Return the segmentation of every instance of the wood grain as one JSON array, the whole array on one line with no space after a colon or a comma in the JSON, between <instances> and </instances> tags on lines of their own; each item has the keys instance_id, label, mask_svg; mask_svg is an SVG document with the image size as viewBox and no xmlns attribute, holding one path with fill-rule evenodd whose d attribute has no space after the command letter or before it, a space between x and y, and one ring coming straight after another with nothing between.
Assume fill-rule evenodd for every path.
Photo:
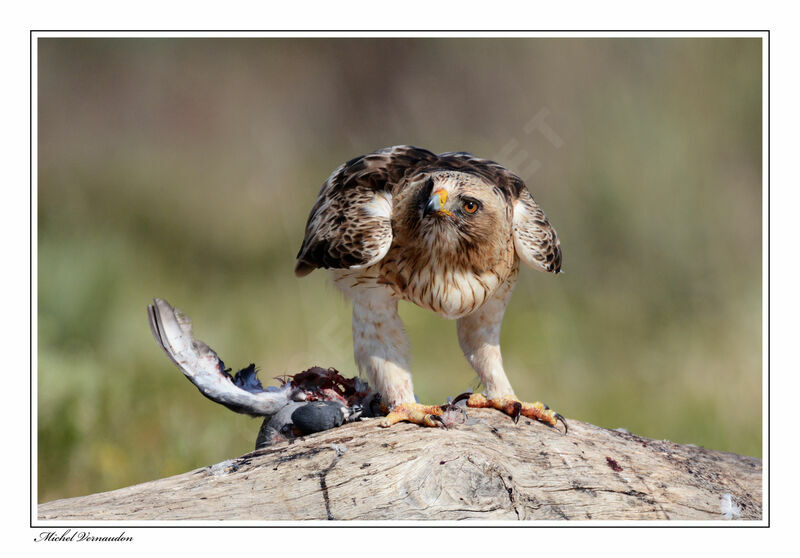
<instances>
[{"instance_id":1,"label":"wood grain","mask_svg":"<svg viewBox=\"0 0 800 558\"><path fill-rule=\"evenodd\" d=\"M448 430L400 424L384 431L371 419L254 452L216 465L114 491L39 504L39 520L88 519L121 520L166 519L307 520L530 520L534 519L593 520L723 520L723 500L728 494L740 513L732 518L755 520L762 519L762 460L645 438L570 420L569 434L523 419L517 425L497 411L469 409L470 421Z\"/></svg>"}]
</instances>

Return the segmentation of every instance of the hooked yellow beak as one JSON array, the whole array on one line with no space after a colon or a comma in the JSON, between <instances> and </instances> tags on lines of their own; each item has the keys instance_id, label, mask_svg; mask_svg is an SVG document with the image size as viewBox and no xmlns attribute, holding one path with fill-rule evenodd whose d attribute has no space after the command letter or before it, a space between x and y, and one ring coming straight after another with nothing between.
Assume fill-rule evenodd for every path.
<instances>
[{"instance_id":1,"label":"hooked yellow beak","mask_svg":"<svg viewBox=\"0 0 800 558\"><path fill-rule=\"evenodd\" d=\"M454 215L448 210L444 208L444 206L448 198L447 190L443 189L433 192L426 205L424 214L435 212L452 216Z\"/></svg>"}]
</instances>

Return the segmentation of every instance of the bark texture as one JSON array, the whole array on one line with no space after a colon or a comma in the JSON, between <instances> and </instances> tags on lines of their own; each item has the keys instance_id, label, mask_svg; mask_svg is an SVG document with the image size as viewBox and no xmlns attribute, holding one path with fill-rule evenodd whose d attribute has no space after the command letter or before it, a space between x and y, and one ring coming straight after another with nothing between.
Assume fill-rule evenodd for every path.
<instances>
[{"instance_id":1,"label":"bark texture","mask_svg":"<svg viewBox=\"0 0 800 558\"><path fill-rule=\"evenodd\" d=\"M39 504L38 519L142 520L223 519L250 520L528 520L537 519L592 520L708 520L728 518L758 520L762 518L762 465L760 459L648 439L571 420L568 434L522 418L517 425L497 411L470 409L468 422L448 430L399 424L385 431L373 420L355 423L182 474L113 491Z\"/></svg>"}]
</instances>

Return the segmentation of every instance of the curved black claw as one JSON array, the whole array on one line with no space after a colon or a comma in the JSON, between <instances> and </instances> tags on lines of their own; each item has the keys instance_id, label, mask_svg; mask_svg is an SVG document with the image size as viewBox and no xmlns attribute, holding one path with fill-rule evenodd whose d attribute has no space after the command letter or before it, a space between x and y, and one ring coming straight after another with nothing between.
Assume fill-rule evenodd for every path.
<instances>
[{"instance_id":1,"label":"curved black claw","mask_svg":"<svg viewBox=\"0 0 800 558\"><path fill-rule=\"evenodd\" d=\"M521 414L522 406L521 402L518 402L518 401L513 403L513 411L510 415L514 423L517 424L520 416Z\"/></svg>"},{"instance_id":2,"label":"curved black claw","mask_svg":"<svg viewBox=\"0 0 800 558\"><path fill-rule=\"evenodd\" d=\"M565 427L565 431L564 435L567 435L568 431L568 427L567 423L565 419L561 414L555 413L555 418L561 422L564 426Z\"/></svg>"},{"instance_id":3,"label":"curved black claw","mask_svg":"<svg viewBox=\"0 0 800 558\"><path fill-rule=\"evenodd\" d=\"M427 416L429 416L431 420L438 422L439 422L441 427L447 428L447 425L440 415L431 414Z\"/></svg>"},{"instance_id":4,"label":"curved black claw","mask_svg":"<svg viewBox=\"0 0 800 558\"><path fill-rule=\"evenodd\" d=\"M469 399L469 398L472 394L472 392L465 392L457 396L451 401L450 405L456 405L458 402Z\"/></svg>"}]
</instances>

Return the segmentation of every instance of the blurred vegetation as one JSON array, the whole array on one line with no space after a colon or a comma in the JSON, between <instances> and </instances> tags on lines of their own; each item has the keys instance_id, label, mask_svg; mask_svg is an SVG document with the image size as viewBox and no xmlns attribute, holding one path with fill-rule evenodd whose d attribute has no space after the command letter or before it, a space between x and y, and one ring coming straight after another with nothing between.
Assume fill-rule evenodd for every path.
<instances>
[{"instance_id":1,"label":"blurred vegetation","mask_svg":"<svg viewBox=\"0 0 800 558\"><path fill-rule=\"evenodd\" d=\"M503 162L521 174L559 232L565 255L563 275L555 277L523 269L501 336L506 366L519 397L544 400L567 417L658 438L760 456L762 444L761 40L719 39L317 39L139 40L40 39L38 55L38 483L40 501L113 489L211 464L252 449L259 423L203 399L156 346L146 323L145 306L153 296L163 297L193 316L196 332L234 369L255 361L264 380L319 364L354 374L349 309L321 271L297 280L291 271L309 210L324 179L342 161L387 145L410 143L436 151L465 150ZM400 308L411 339L415 389L421 401L438 402L477 383L458 348L454 324L406 303ZM525 125L540 115L563 143Z\"/></svg>"}]
</instances>

